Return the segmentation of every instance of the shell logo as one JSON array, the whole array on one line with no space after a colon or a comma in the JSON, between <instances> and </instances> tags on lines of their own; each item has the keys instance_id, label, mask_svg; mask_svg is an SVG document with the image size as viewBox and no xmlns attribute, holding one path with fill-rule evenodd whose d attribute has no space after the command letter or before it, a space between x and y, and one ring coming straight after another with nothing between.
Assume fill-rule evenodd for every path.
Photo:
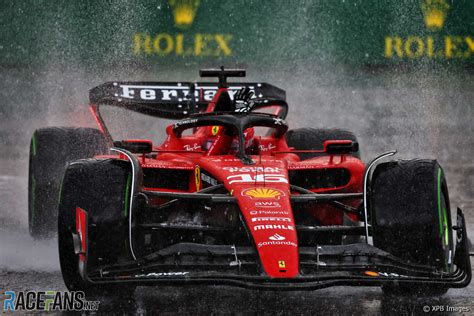
<instances>
[{"instance_id":1,"label":"shell logo","mask_svg":"<svg viewBox=\"0 0 474 316\"><path fill-rule=\"evenodd\" d=\"M252 198L260 198L264 199L269 198L278 198L283 195L283 192L279 190L268 188L256 188L254 189L249 189L243 192L243 194Z\"/></svg>"}]
</instances>

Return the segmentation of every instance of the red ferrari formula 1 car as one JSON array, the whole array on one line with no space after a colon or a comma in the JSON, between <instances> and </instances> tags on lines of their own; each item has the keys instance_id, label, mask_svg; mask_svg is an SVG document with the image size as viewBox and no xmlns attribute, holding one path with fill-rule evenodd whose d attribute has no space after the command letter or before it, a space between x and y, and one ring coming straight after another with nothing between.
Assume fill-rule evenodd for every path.
<instances>
[{"instance_id":1,"label":"red ferrari formula 1 car","mask_svg":"<svg viewBox=\"0 0 474 316\"><path fill-rule=\"evenodd\" d=\"M441 294L451 287L464 287L470 283L471 272L465 222L462 211L457 209L457 224L452 225L448 191L442 168L435 160L380 161L396 152L388 152L365 164L360 158L357 140L351 132L341 130L306 128L289 130L285 119L288 107L284 90L265 83L227 83L227 77L244 77L245 70L201 70L202 77L218 77L219 83L109 82L92 89L90 93L90 108L100 128L46 128L35 131L31 143L29 193L29 218L31 235L38 237L54 231L57 218L60 262L64 280L69 290L82 290L89 294L119 293L124 289L129 292L137 285L184 284L217 284L261 289L312 290L336 285L379 286L391 293L420 291ZM179 120L166 128L167 139L157 145L142 139L114 141L106 127L99 110L103 106L117 106L152 116Z\"/></svg>"}]
</instances>

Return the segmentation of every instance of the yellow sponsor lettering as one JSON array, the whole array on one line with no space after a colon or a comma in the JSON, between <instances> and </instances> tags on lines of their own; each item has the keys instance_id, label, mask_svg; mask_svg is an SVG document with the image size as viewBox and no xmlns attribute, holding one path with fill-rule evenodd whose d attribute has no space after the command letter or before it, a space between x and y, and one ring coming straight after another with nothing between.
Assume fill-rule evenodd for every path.
<instances>
[{"instance_id":1,"label":"yellow sponsor lettering","mask_svg":"<svg viewBox=\"0 0 474 316\"><path fill-rule=\"evenodd\" d=\"M172 51L174 47L174 43L173 39L170 35L165 33L161 33L156 36L153 42L154 51L158 54L161 55L167 55Z\"/></svg>"},{"instance_id":2,"label":"yellow sponsor lettering","mask_svg":"<svg viewBox=\"0 0 474 316\"><path fill-rule=\"evenodd\" d=\"M471 56L471 54L474 54L474 41L471 37L467 37L465 38L465 42L466 44L468 49L465 51L464 56L465 57L467 58Z\"/></svg>"},{"instance_id":3,"label":"yellow sponsor lettering","mask_svg":"<svg viewBox=\"0 0 474 316\"><path fill-rule=\"evenodd\" d=\"M385 49L384 56L387 58L407 58L412 59L421 58L452 59L450 58L466 59L474 55L474 39L468 36L464 37L458 36L446 36L438 39L438 38L431 36L424 37L418 36L409 36L406 38L395 36L387 36L385 39Z\"/></svg>"},{"instance_id":4,"label":"yellow sponsor lettering","mask_svg":"<svg viewBox=\"0 0 474 316\"><path fill-rule=\"evenodd\" d=\"M175 51L176 55L181 56L186 56L193 55L193 50L192 48L188 46L185 49L184 47L184 43L185 43L184 39L185 39L184 35L181 33L180 33L176 35L175 48L176 49Z\"/></svg>"},{"instance_id":5,"label":"yellow sponsor lettering","mask_svg":"<svg viewBox=\"0 0 474 316\"><path fill-rule=\"evenodd\" d=\"M229 56L232 54L232 50L230 48L229 43L232 38L232 34L223 35L225 34L216 34L215 36L215 40L218 46L217 50L216 51L216 56L219 56L221 51L224 55Z\"/></svg>"},{"instance_id":6,"label":"yellow sponsor lettering","mask_svg":"<svg viewBox=\"0 0 474 316\"><path fill-rule=\"evenodd\" d=\"M422 39L418 37L412 36L407 39L404 46L406 55L410 58L418 58L422 56L424 51L424 44Z\"/></svg>"},{"instance_id":7,"label":"yellow sponsor lettering","mask_svg":"<svg viewBox=\"0 0 474 316\"><path fill-rule=\"evenodd\" d=\"M208 56L212 55L214 50L210 47L210 44L213 40L213 36L210 34L197 34L195 35L195 39L194 52L195 56Z\"/></svg>"},{"instance_id":8,"label":"yellow sponsor lettering","mask_svg":"<svg viewBox=\"0 0 474 316\"><path fill-rule=\"evenodd\" d=\"M135 33L134 38L134 50L133 50L135 55L139 55L142 51L142 49L145 54L149 55L153 53L153 50L151 46L151 36L148 34Z\"/></svg>"},{"instance_id":9,"label":"yellow sponsor lettering","mask_svg":"<svg viewBox=\"0 0 474 316\"><path fill-rule=\"evenodd\" d=\"M431 58L434 56L434 44L433 46L434 41L432 37L430 35L427 39L427 56Z\"/></svg>"},{"instance_id":10,"label":"yellow sponsor lettering","mask_svg":"<svg viewBox=\"0 0 474 316\"><path fill-rule=\"evenodd\" d=\"M445 37L445 57L448 58L457 57L461 57L462 53L459 49L460 44L463 42L461 37L457 36L453 37L452 36L449 36Z\"/></svg>"},{"instance_id":11,"label":"yellow sponsor lettering","mask_svg":"<svg viewBox=\"0 0 474 316\"><path fill-rule=\"evenodd\" d=\"M403 57L402 43L402 39L399 37L386 37L385 40L385 57L390 58L393 56L393 53L394 49L398 57Z\"/></svg>"},{"instance_id":12,"label":"yellow sponsor lettering","mask_svg":"<svg viewBox=\"0 0 474 316\"><path fill-rule=\"evenodd\" d=\"M161 33L156 35L152 35L145 33L135 33L133 39L133 52L135 56L140 54L165 56L174 54L178 56L228 56L232 55L232 50L230 44L232 34L205 34L199 33L186 35L182 33L175 34Z\"/></svg>"}]
</instances>

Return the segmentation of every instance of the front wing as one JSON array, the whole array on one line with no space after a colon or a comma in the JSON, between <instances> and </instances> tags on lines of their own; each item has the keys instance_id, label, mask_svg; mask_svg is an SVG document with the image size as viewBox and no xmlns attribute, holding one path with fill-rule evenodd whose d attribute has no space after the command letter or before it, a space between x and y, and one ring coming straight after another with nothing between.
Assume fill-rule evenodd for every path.
<instances>
[{"instance_id":1,"label":"front wing","mask_svg":"<svg viewBox=\"0 0 474 316\"><path fill-rule=\"evenodd\" d=\"M295 278L289 279L271 278L262 274L254 274L255 266L259 265L254 247L236 247L232 245L210 245L190 243L178 243L136 261L127 262L117 265L101 267L99 271L87 275L87 261L83 262L80 270L83 278L91 283L134 283L142 285L185 285L200 284L236 286L254 289L277 290L313 290L333 286L349 285L354 286L377 286L388 284L408 283L413 284L440 285L453 288L465 287L469 284L472 276L467 233L463 212L458 208L456 229L457 241L453 262L455 270L449 273L436 271L432 267L410 264L384 251L365 243L332 246L300 247L300 274Z\"/></svg>"}]
</instances>

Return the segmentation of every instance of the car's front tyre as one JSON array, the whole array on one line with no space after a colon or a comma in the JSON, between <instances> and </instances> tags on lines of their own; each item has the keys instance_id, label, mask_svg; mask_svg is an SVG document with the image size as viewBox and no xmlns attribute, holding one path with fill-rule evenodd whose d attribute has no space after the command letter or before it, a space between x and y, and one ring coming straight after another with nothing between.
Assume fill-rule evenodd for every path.
<instances>
[{"instance_id":1,"label":"car's front tyre","mask_svg":"<svg viewBox=\"0 0 474 316\"><path fill-rule=\"evenodd\" d=\"M33 135L30 142L29 165L28 208L29 231L31 236L35 238L50 237L56 233L57 207L61 181L63 174L68 162L82 158L92 157L99 154L107 152L107 143L104 136L99 130L90 128L58 127L50 127L36 130Z\"/></svg>"},{"instance_id":2,"label":"car's front tyre","mask_svg":"<svg viewBox=\"0 0 474 316\"><path fill-rule=\"evenodd\" d=\"M60 264L63 279L68 289L72 291L84 291L88 297L92 298L110 296L129 297L133 294L135 286L98 285L83 279L79 269L79 256L75 252L73 238L73 233L76 233L76 207L86 211L88 220L87 243L87 266L93 268L99 265L116 263L119 258L129 259L128 238L128 228L127 223L131 181L130 165L125 161L110 159L83 159L71 163L66 170L62 185L58 217L58 245Z\"/></svg>"},{"instance_id":3,"label":"car's front tyre","mask_svg":"<svg viewBox=\"0 0 474 316\"><path fill-rule=\"evenodd\" d=\"M418 160L394 161L379 164L374 171L371 183L371 196L370 200L373 232L373 242L375 246L409 263L430 266L441 272L451 272L453 267L452 260L454 253L450 207L446 180L441 166L434 160ZM408 283L401 283L396 286L386 286L382 288L386 294L441 295L447 291L447 287L434 285L420 285Z\"/></svg>"}]
</instances>

